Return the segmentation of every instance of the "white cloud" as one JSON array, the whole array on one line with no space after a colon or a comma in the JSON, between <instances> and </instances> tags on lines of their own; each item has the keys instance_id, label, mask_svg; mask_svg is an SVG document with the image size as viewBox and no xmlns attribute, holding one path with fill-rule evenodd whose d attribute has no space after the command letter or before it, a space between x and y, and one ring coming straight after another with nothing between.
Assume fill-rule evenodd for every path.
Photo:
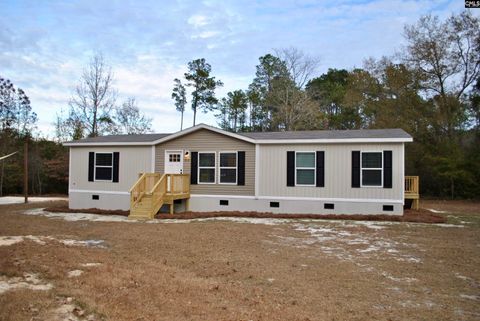
<instances>
[{"instance_id":1,"label":"white cloud","mask_svg":"<svg viewBox=\"0 0 480 321\"><path fill-rule=\"evenodd\" d=\"M191 36L192 39L200 38L203 39L211 38L216 36L220 34L220 32L219 31L215 31L211 30L209 31L203 31L197 34Z\"/></svg>"},{"instance_id":2,"label":"white cloud","mask_svg":"<svg viewBox=\"0 0 480 321\"><path fill-rule=\"evenodd\" d=\"M188 21L187 19L188 24L192 25L195 28L199 28L205 26L209 24L209 18L203 15L194 15L190 17L189 17Z\"/></svg>"}]
</instances>

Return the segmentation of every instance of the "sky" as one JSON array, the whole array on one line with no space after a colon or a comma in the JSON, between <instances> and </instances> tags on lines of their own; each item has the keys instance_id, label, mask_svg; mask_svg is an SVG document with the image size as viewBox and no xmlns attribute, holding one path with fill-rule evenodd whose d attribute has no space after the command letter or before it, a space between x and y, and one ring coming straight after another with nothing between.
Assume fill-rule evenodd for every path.
<instances>
[{"instance_id":1,"label":"sky","mask_svg":"<svg viewBox=\"0 0 480 321\"><path fill-rule=\"evenodd\" d=\"M152 127L154 132L163 133L174 132L180 129L180 113L176 111L171 95L174 78L182 78L187 69L187 62L203 57L212 67L212 75L223 81L224 86L217 91L217 97L224 97L228 91L247 88L254 76L258 58L276 49L293 47L319 59L317 77L330 68L346 68L361 67L365 58L390 56L402 46L403 25L415 23L422 15L431 14L445 18L464 9L464 1L421 0L417 1L374 0L294 0L236 1L232 0L210 1L162 1L156 0L112 1L45 1L0 0L0 75L24 90L30 98L33 110L38 114L38 132L46 138L54 138L53 123L57 114L68 111L68 103L84 69L94 54L101 53L113 71L119 104L129 97L135 97L139 107L147 116L153 118ZM197 113L197 123L216 124L215 118L210 114ZM192 109L188 105L183 127L191 127L193 120Z\"/></svg>"}]
</instances>

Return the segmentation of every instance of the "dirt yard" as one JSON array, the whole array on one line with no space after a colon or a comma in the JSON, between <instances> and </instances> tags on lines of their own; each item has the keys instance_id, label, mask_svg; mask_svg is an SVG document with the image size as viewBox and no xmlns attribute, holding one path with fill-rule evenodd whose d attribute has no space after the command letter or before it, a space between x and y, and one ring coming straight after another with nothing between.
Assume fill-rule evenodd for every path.
<instances>
[{"instance_id":1,"label":"dirt yard","mask_svg":"<svg viewBox=\"0 0 480 321\"><path fill-rule=\"evenodd\" d=\"M120 216L110 216L46 213L35 208L62 205L61 202L0 206L0 320L303 320L480 320L480 202L422 202L423 207L439 212L449 220L444 224L385 222L268 219L250 218L216 218L189 220L156 220L152 222L131 222Z\"/></svg>"}]
</instances>

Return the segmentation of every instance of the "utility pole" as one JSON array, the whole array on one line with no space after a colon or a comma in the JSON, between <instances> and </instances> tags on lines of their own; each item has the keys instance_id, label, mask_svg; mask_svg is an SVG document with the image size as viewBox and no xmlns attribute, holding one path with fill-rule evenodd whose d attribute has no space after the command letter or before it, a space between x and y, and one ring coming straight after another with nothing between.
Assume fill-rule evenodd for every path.
<instances>
[{"instance_id":1,"label":"utility pole","mask_svg":"<svg viewBox=\"0 0 480 321\"><path fill-rule=\"evenodd\" d=\"M28 134L25 138L24 147L24 203L28 203Z\"/></svg>"}]
</instances>

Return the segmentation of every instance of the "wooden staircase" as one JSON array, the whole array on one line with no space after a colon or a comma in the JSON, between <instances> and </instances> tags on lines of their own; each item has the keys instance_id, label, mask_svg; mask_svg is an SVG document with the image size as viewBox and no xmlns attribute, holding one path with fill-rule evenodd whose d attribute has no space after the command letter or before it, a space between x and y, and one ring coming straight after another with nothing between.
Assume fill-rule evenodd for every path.
<instances>
[{"instance_id":1,"label":"wooden staircase","mask_svg":"<svg viewBox=\"0 0 480 321\"><path fill-rule=\"evenodd\" d=\"M130 203L130 212L129 219L141 219L139 220L153 219L163 205L166 204L170 205L170 213L173 214L174 210L174 201L177 199L188 199L190 196L189 174L165 174L161 175L157 173L143 173L132 187L130 191L131 198Z\"/></svg>"}]
</instances>

